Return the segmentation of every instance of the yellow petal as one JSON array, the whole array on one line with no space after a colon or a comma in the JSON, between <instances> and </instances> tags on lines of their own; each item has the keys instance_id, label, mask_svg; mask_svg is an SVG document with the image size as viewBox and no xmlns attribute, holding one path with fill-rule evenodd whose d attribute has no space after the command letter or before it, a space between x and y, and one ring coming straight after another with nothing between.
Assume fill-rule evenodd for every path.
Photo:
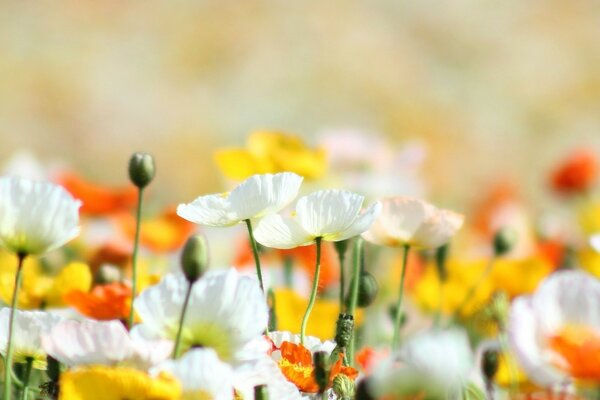
<instances>
[{"instance_id":1,"label":"yellow petal","mask_svg":"<svg viewBox=\"0 0 600 400\"><path fill-rule=\"evenodd\" d=\"M90 290L92 283L92 275L90 269L86 264L79 262L72 262L65 266L53 281L53 283L47 294L46 299L47 304L51 306L64 306L63 296L68 293L75 290L86 292Z\"/></svg>"}]
</instances>

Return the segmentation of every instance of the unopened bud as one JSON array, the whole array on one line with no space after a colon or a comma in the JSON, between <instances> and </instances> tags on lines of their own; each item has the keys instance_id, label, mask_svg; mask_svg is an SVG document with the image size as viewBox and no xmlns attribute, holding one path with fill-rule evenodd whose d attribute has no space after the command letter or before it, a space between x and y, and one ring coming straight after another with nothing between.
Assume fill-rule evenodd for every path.
<instances>
[{"instance_id":1,"label":"unopened bud","mask_svg":"<svg viewBox=\"0 0 600 400\"><path fill-rule=\"evenodd\" d=\"M121 272L119 268L113 265L109 264L102 264L99 268L95 275L95 279L98 284L110 284L115 282L119 282L121 279Z\"/></svg>"},{"instance_id":2,"label":"unopened bud","mask_svg":"<svg viewBox=\"0 0 600 400\"><path fill-rule=\"evenodd\" d=\"M337 346L345 348L349 345L352 338L353 331L354 325L354 319L352 315L342 313L340 314L336 323L336 330L335 341Z\"/></svg>"},{"instance_id":3,"label":"unopened bud","mask_svg":"<svg viewBox=\"0 0 600 400\"><path fill-rule=\"evenodd\" d=\"M187 241L183 249L181 256L181 264L183 272L188 282L193 283L201 277L207 269L208 263L208 250L206 241L203 235L192 235Z\"/></svg>"},{"instance_id":4,"label":"unopened bud","mask_svg":"<svg viewBox=\"0 0 600 400\"><path fill-rule=\"evenodd\" d=\"M340 257L343 258L343 256L346 252L350 241L351 240L347 239L345 240L334 242L334 245L337 252Z\"/></svg>"},{"instance_id":5,"label":"unopened bud","mask_svg":"<svg viewBox=\"0 0 600 400\"><path fill-rule=\"evenodd\" d=\"M374 400L377 398L371 394L370 389L370 378L366 378L361 380L358 384L356 388L356 395L355 400Z\"/></svg>"},{"instance_id":6,"label":"unopened bud","mask_svg":"<svg viewBox=\"0 0 600 400\"><path fill-rule=\"evenodd\" d=\"M264 385L258 385L254 387L254 399L257 400L268 400L269 398L268 394L267 385L262 384Z\"/></svg>"},{"instance_id":7,"label":"unopened bud","mask_svg":"<svg viewBox=\"0 0 600 400\"><path fill-rule=\"evenodd\" d=\"M484 351L481 362L481 369L484 376L488 382L492 381L498 370L499 364L499 356L498 351L493 349L489 349Z\"/></svg>"},{"instance_id":8,"label":"unopened bud","mask_svg":"<svg viewBox=\"0 0 600 400\"><path fill-rule=\"evenodd\" d=\"M359 280L359 288L357 305L360 307L366 307L370 305L375 299L378 293L378 284L374 276L368 272L361 272Z\"/></svg>"},{"instance_id":9,"label":"unopened bud","mask_svg":"<svg viewBox=\"0 0 600 400\"><path fill-rule=\"evenodd\" d=\"M435 254L436 268L441 282L447 281L447 275L448 275L446 266L447 256L448 256L449 244L445 244L437 249Z\"/></svg>"},{"instance_id":10,"label":"unopened bud","mask_svg":"<svg viewBox=\"0 0 600 400\"><path fill-rule=\"evenodd\" d=\"M137 152L131 156L129 164L129 176L134 185L141 189L145 187L153 180L155 173L155 165L153 157L150 154Z\"/></svg>"},{"instance_id":11,"label":"unopened bud","mask_svg":"<svg viewBox=\"0 0 600 400\"><path fill-rule=\"evenodd\" d=\"M511 228L506 227L498 230L495 235L493 240L494 252L494 256L501 256L509 252L513 248L516 243L518 238L515 230Z\"/></svg>"},{"instance_id":12,"label":"unopened bud","mask_svg":"<svg viewBox=\"0 0 600 400\"><path fill-rule=\"evenodd\" d=\"M54 382L58 381L60 377L60 363L54 358L50 356L47 356L47 368L46 372L48 377Z\"/></svg>"},{"instance_id":13,"label":"unopened bud","mask_svg":"<svg viewBox=\"0 0 600 400\"><path fill-rule=\"evenodd\" d=\"M324 351L318 351L313 354L314 374L314 378L319 388L319 393L323 393L326 389L329 382L328 354Z\"/></svg>"},{"instance_id":14,"label":"unopened bud","mask_svg":"<svg viewBox=\"0 0 600 400\"><path fill-rule=\"evenodd\" d=\"M354 381L344 374L339 373L334 379L333 382L333 390L339 400L350 400L354 399L355 389L355 385Z\"/></svg>"}]
</instances>

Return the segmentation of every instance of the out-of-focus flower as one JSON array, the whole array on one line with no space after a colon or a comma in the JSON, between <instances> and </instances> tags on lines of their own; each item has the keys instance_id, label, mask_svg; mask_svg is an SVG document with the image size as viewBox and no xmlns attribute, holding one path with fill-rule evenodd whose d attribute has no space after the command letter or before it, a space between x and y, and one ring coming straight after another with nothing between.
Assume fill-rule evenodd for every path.
<instances>
[{"instance_id":1,"label":"out-of-focus flower","mask_svg":"<svg viewBox=\"0 0 600 400\"><path fill-rule=\"evenodd\" d=\"M254 395L254 387L258 385L266 385L269 399L297 400L304 399L296 386L285 377L275 361L267 355L253 362L247 363L235 367L234 372L234 385L236 394L243 399L251 399Z\"/></svg>"},{"instance_id":2,"label":"out-of-focus flower","mask_svg":"<svg viewBox=\"0 0 600 400\"><path fill-rule=\"evenodd\" d=\"M23 311L15 310L15 317L14 326L17 334L12 337L13 353L13 360L16 362L25 362L28 357L33 358L33 367L39 369L46 369L46 354L42 348L41 339L41 335L51 330L62 318L46 312L38 311ZM0 353L6 357L6 351L8 336L8 331L10 308L3 308L0 312Z\"/></svg>"},{"instance_id":3,"label":"out-of-focus flower","mask_svg":"<svg viewBox=\"0 0 600 400\"><path fill-rule=\"evenodd\" d=\"M123 367L92 366L85 368L70 370L61 374L60 383L60 392L59 399L64 400L120 400L125 399L148 400L179 400L181 396L181 388L176 379L166 374L160 374L155 378L144 372L135 369Z\"/></svg>"},{"instance_id":4,"label":"out-of-focus flower","mask_svg":"<svg viewBox=\"0 0 600 400\"><path fill-rule=\"evenodd\" d=\"M137 337L131 337L121 322L116 320L100 322L89 320L82 321L66 320L59 323L49 332L42 336L42 342L43 348L48 354L69 367L89 365L126 366L143 370L147 370L165 360L171 355L173 348L173 343L167 340L147 341Z\"/></svg>"},{"instance_id":5,"label":"out-of-focus flower","mask_svg":"<svg viewBox=\"0 0 600 400\"><path fill-rule=\"evenodd\" d=\"M581 228L584 233L588 235L592 235L600 231L600 201L597 199L587 199L582 202L577 204L576 210L577 214L577 219Z\"/></svg>"},{"instance_id":6,"label":"out-of-focus flower","mask_svg":"<svg viewBox=\"0 0 600 400\"><path fill-rule=\"evenodd\" d=\"M326 158L324 149L312 149L306 146L300 137L274 131L256 131L249 135L247 149L223 149L216 152L215 157L217 164L225 176L238 180L244 179L254 174L275 173L288 171L296 173L309 179L316 179L323 175L326 169Z\"/></svg>"},{"instance_id":7,"label":"out-of-focus flower","mask_svg":"<svg viewBox=\"0 0 600 400\"><path fill-rule=\"evenodd\" d=\"M464 220L463 216L448 210L438 209L431 205L422 201L407 197L390 197L382 200L382 211L369 230L362 235L364 239L377 245L397 247L407 245L417 248L436 248L446 244L462 225Z\"/></svg>"},{"instance_id":8,"label":"out-of-focus flower","mask_svg":"<svg viewBox=\"0 0 600 400\"><path fill-rule=\"evenodd\" d=\"M74 290L88 291L91 287L92 279L90 269L86 264L78 262L71 262L64 267L55 275L46 272L38 260L33 258L27 258L23 265L23 283L18 294L18 308L23 309L37 309L41 307L60 307L65 306L64 295ZM3 251L0 254L0 290L0 300L7 304L11 302L14 286L17 261L15 256Z\"/></svg>"},{"instance_id":9,"label":"out-of-focus flower","mask_svg":"<svg viewBox=\"0 0 600 400\"><path fill-rule=\"evenodd\" d=\"M454 329L442 331L431 331L417 335L404 344L399 350L377 366L372 376L374 384L369 387L373 390L375 396L393 399L403 399L418 395L430 398L442 398L449 394L457 393L467 381L468 375L473 367L473 357L466 333L461 330Z\"/></svg>"},{"instance_id":10,"label":"out-of-focus flower","mask_svg":"<svg viewBox=\"0 0 600 400\"><path fill-rule=\"evenodd\" d=\"M186 220L179 217L174 208L169 208L156 218L146 219L141 222L140 239L140 244L156 252L167 252L174 251L182 247L186 240L196 229L195 225ZM119 213L115 218L117 224L121 230L132 243L134 239L135 233L136 220L132 213Z\"/></svg>"},{"instance_id":11,"label":"out-of-focus flower","mask_svg":"<svg viewBox=\"0 0 600 400\"><path fill-rule=\"evenodd\" d=\"M322 190L300 198L296 205L296 211L289 216L274 214L267 216L260 221L255 232L256 240L264 246L281 249L288 249L300 246L304 246L314 243L317 238L327 241L341 241L361 234L370 227L380 210L380 203L374 203L361 213L361 208L364 200L363 196L351 192L340 190Z\"/></svg>"},{"instance_id":12,"label":"out-of-focus flower","mask_svg":"<svg viewBox=\"0 0 600 400\"><path fill-rule=\"evenodd\" d=\"M65 294L64 299L65 303L69 304L82 314L90 318L98 320L102 320L123 319L128 317L131 303L131 289L129 285L118 282L96 286L89 292L78 290L71 291Z\"/></svg>"},{"instance_id":13,"label":"out-of-focus flower","mask_svg":"<svg viewBox=\"0 0 600 400\"><path fill-rule=\"evenodd\" d=\"M303 178L293 173L285 172L286 173L255 175L247 179L235 188L230 193L214 194L199 197L189 204L180 204L177 209L177 214L187 220L200 225L219 227L232 226L247 220L259 218L279 211L289 204L296 196L302 182Z\"/></svg>"},{"instance_id":14,"label":"out-of-focus flower","mask_svg":"<svg viewBox=\"0 0 600 400\"><path fill-rule=\"evenodd\" d=\"M223 361L234 361L252 359L256 354L264 351L264 340L261 336L268 319L268 308L257 281L247 276L241 276L234 268L223 271L216 270L208 272L194 284L189 301L189 310L201 310L201 312L190 312L186 317L181 336L183 350L195 347L213 348ZM149 339L164 338L174 340L177 333L181 311L188 286L188 282L183 274L169 274L162 279L160 283L145 290L134 300L134 307L142 321L138 328L141 335Z\"/></svg>"},{"instance_id":15,"label":"out-of-focus flower","mask_svg":"<svg viewBox=\"0 0 600 400\"><path fill-rule=\"evenodd\" d=\"M512 304L509 322L509 335L512 346L521 365L531 379L540 386L547 387L563 383L571 379L580 382L598 384L600 380L600 319L597 312L600 301L600 282L595 278L581 271L558 271L543 282L531 297L518 297Z\"/></svg>"},{"instance_id":16,"label":"out-of-focus flower","mask_svg":"<svg viewBox=\"0 0 600 400\"><path fill-rule=\"evenodd\" d=\"M590 244L593 249L597 252L600 253L600 234L595 234L597 235L593 235L590 239Z\"/></svg>"},{"instance_id":17,"label":"out-of-focus flower","mask_svg":"<svg viewBox=\"0 0 600 400\"><path fill-rule=\"evenodd\" d=\"M586 192L596 183L600 170L600 166L597 155L593 152L587 149L579 149L570 154L551 174L551 186L557 192L564 195L581 194Z\"/></svg>"},{"instance_id":18,"label":"out-of-focus flower","mask_svg":"<svg viewBox=\"0 0 600 400\"><path fill-rule=\"evenodd\" d=\"M191 350L178 359L166 361L159 366L157 370L167 372L177 378L182 386L183 395L182 400L204 399L221 400L231 400L233 395L233 370L229 365L221 361L215 351L209 348Z\"/></svg>"},{"instance_id":19,"label":"out-of-focus flower","mask_svg":"<svg viewBox=\"0 0 600 400\"><path fill-rule=\"evenodd\" d=\"M62 187L51 183L33 181L21 178L15 178L1 177L0 182L0 245L15 254L39 255L59 247L79 235L79 209L81 202L75 199Z\"/></svg>"},{"instance_id":20,"label":"out-of-focus flower","mask_svg":"<svg viewBox=\"0 0 600 400\"><path fill-rule=\"evenodd\" d=\"M275 312L278 329L283 331L300 332L301 322L297 315L302 315L308 304L308 299L298 294L294 290L280 288L275 290ZM336 323L339 312L339 301L324 299L317 299L312 311L313 319L307 326L307 334L323 339L331 338L334 335ZM362 310L358 310L355 316L356 324L360 324L362 320Z\"/></svg>"},{"instance_id":21,"label":"out-of-focus flower","mask_svg":"<svg viewBox=\"0 0 600 400\"><path fill-rule=\"evenodd\" d=\"M389 356L389 349L374 349L373 347L365 346L361 350L357 352L355 358L362 371L366 374L370 374L377 365L384 360Z\"/></svg>"},{"instance_id":22,"label":"out-of-focus flower","mask_svg":"<svg viewBox=\"0 0 600 400\"><path fill-rule=\"evenodd\" d=\"M73 172L65 172L58 175L55 180L76 198L82 199L83 205L81 209L82 214L96 216L111 214L121 211L129 211L137 203L137 189L133 185L129 185L118 188L112 188L96 184L88 181Z\"/></svg>"}]
</instances>

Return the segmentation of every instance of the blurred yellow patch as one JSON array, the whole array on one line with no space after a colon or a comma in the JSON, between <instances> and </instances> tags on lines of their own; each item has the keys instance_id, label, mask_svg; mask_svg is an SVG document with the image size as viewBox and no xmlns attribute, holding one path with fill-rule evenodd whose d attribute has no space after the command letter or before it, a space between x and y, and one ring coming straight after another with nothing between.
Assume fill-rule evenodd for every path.
<instances>
[{"instance_id":1,"label":"blurred yellow patch","mask_svg":"<svg viewBox=\"0 0 600 400\"><path fill-rule=\"evenodd\" d=\"M277 329L294 333L300 333L301 321L308 304L308 299L303 297L290 289L275 289L275 312L277 320ZM311 314L307 327L307 335L314 336L322 340L329 340L334 337L336 328L336 323L339 313L339 304L337 300L317 299ZM357 325L361 323L362 319L362 310L358 310L355 316Z\"/></svg>"},{"instance_id":2,"label":"blurred yellow patch","mask_svg":"<svg viewBox=\"0 0 600 400\"><path fill-rule=\"evenodd\" d=\"M306 146L300 137L276 131L256 131L249 135L246 149L225 149L215 152L215 159L217 164L225 176L232 179L241 180L255 174L265 173L294 172L308 179L317 179L325 173L326 167L326 155L324 149L312 149Z\"/></svg>"},{"instance_id":3,"label":"blurred yellow patch","mask_svg":"<svg viewBox=\"0 0 600 400\"><path fill-rule=\"evenodd\" d=\"M579 205L577 212L578 221L582 229L585 233L589 235L600 232L600 201L587 201Z\"/></svg>"},{"instance_id":4,"label":"blurred yellow patch","mask_svg":"<svg viewBox=\"0 0 600 400\"><path fill-rule=\"evenodd\" d=\"M542 257L531 257L526 259L514 260L504 259L496 260L489 276L480 283L473 296L464 306L461 313L463 317L470 316L490 301L492 295L496 292L504 292L510 297L533 292L541 280L553 271L552 264ZM468 261L451 260L447 263L448 277L442 288L442 314L451 315L461 306L471 287L478 283L486 268L488 260ZM440 302L440 283L435 265L431 263L426 266L422 275L416 283L412 292L415 302L425 311L433 312L438 309Z\"/></svg>"},{"instance_id":5,"label":"blurred yellow patch","mask_svg":"<svg viewBox=\"0 0 600 400\"><path fill-rule=\"evenodd\" d=\"M37 259L33 257L29 257L24 261L22 285L18 299L18 307L22 309L37 309L43 306L48 307L57 307L66 306L63 297L66 293L76 290L89 291L92 283L92 277L90 269L86 264L78 262L69 263L55 275L48 274ZM10 304L13 292L17 261L16 257L3 251L0 255L0 299L6 304Z\"/></svg>"},{"instance_id":6,"label":"blurred yellow patch","mask_svg":"<svg viewBox=\"0 0 600 400\"><path fill-rule=\"evenodd\" d=\"M520 367L517 361L513 355L509 353L502 352L499 356L499 363L497 372L494 378L496 384L505 389L508 389L512 387L518 388L520 392L530 392L538 389L529 379L525 373Z\"/></svg>"},{"instance_id":7,"label":"blurred yellow patch","mask_svg":"<svg viewBox=\"0 0 600 400\"><path fill-rule=\"evenodd\" d=\"M578 253L578 260L581 267L588 272L596 277L600 278L600 253L591 248L586 248Z\"/></svg>"},{"instance_id":8,"label":"blurred yellow patch","mask_svg":"<svg viewBox=\"0 0 600 400\"><path fill-rule=\"evenodd\" d=\"M181 387L175 379L165 374L160 374L157 378L153 378L144 372L129 368L116 368L103 366L92 367L68 371L61 375L59 400L121 400L125 399L148 400L175 400L181 398Z\"/></svg>"}]
</instances>

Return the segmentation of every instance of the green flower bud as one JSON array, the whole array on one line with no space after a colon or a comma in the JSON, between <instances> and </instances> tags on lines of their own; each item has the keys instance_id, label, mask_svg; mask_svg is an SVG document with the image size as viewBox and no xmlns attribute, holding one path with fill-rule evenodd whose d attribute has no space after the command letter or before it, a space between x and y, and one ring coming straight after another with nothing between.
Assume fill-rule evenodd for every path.
<instances>
[{"instance_id":1,"label":"green flower bud","mask_svg":"<svg viewBox=\"0 0 600 400\"><path fill-rule=\"evenodd\" d=\"M342 258L345 253L346 253L350 240L351 239L347 239L345 240L334 242L334 245L337 252Z\"/></svg>"},{"instance_id":2,"label":"green flower bud","mask_svg":"<svg viewBox=\"0 0 600 400\"><path fill-rule=\"evenodd\" d=\"M153 157L150 154L137 152L131 156L129 164L129 176L134 185L141 189L147 186L152 180L155 174L155 165Z\"/></svg>"},{"instance_id":3,"label":"green flower bud","mask_svg":"<svg viewBox=\"0 0 600 400\"><path fill-rule=\"evenodd\" d=\"M370 393L370 378L366 378L361 380L358 384L356 388L356 395L355 400L376 400L374 396Z\"/></svg>"},{"instance_id":4,"label":"green flower bud","mask_svg":"<svg viewBox=\"0 0 600 400\"><path fill-rule=\"evenodd\" d=\"M254 399L257 400L268 400L269 398L268 394L267 385L258 385L254 387Z\"/></svg>"},{"instance_id":5,"label":"green flower bud","mask_svg":"<svg viewBox=\"0 0 600 400\"><path fill-rule=\"evenodd\" d=\"M339 400L350 400L354 399L355 385L354 381L347 376L343 374L337 374L333 381L333 390Z\"/></svg>"},{"instance_id":6,"label":"green flower bud","mask_svg":"<svg viewBox=\"0 0 600 400\"><path fill-rule=\"evenodd\" d=\"M449 244L445 244L437 249L435 255L436 267L439 277L442 282L446 281L448 273L447 274L446 264L448 253L449 248Z\"/></svg>"},{"instance_id":7,"label":"green flower bud","mask_svg":"<svg viewBox=\"0 0 600 400\"><path fill-rule=\"evenodd\" d=\"M392 321L394 321L396 317L397 305L396 303L389 305L388 310L388 314ZM400 327L403 327L408 322L408 318L407 313L403 311L401 315L400 322Z\"/></svg>"},{"instance_id":8,"label":"green flower bud","mask_svg":"<svg viewBox=\"0 0 600 400\"><path fill-rule=\"evenodd\" d=\"M50 356L47 356L47 370L46 372L48 376L53 382L57 382L59 380L60 374L60 363L54 358Z\"/></svg>"},{"instance_id":9,"label":"green flower bud","mask_svg":"<svg viewBox=\"0 0 600 400\"><path fill-rule=\"evenodd\" d=\"M493 349L489 349L484 351L481 362L481 369L484 376L487 381L490 382L492 381L498 370L499 364L499 355L497 351Z\"/></svg>"},{"instance_id":10,"label":"green flower bud","mask_svg":"<svg viewBox=\"0 0 600 400\"><path fill-rule=\"evenodd\" d=\"M511 228L506 227L498 230L495 235L493 240L494 252L494 256L501 256L509 252L513 248L516 243L518 238L515 230Z\"/></svg>"},{"instance_id":11,"label":"green flower bud","mask_svg":"<svg viewBox=\"0 0 600 400\"><path fill-rule=\"evenodd\" d=\"M337 346L344 348L348 346L352 338L353 331L354 325L354 319L352 315L341 313L339 316L336 325L336 330L335 341Z\"/></svg>"},{"instance_id":12,"label":"green flower bud","mask_svg":"<svg viewBox=\"0 0 600 400\"><path fill-rule=\"evenodd\" d=\"M357 299L357 306L363 308L367 307L372 304L376 297L378 293L378 284L374 276L368 272L364 271L360 273L359 280L359 287ZM349 294L346 298L346 306L348 306L350 302L350 298ZM351 282L351 287L353 285Z\"/></svg>"},{"instance_id":13,"label":"green flower bud","mask_svg":"<svg viewBox=\"0 0 600 400\"><path fill-rule=\"evenodd\" d=\"M314 378L316 382L319 387L319 393L323 393L326 389L329 382L329 376L328 357L326 352L322 351L318 351L313 354L314 374Z\"/></svg>"},{"instance_id":14,"label":"green flower bud","mask_svg":"<svg viewBox=\"0 0 600 400\"><path fill-rule=\"evenodd\" d=\"M183 249L181 256L181 264L183 272L189 282L193 283L201 277L207 269L208 263L208 248L207 243L203 235L192 235L187 241Z\"/></svg>"}]
</instances>

